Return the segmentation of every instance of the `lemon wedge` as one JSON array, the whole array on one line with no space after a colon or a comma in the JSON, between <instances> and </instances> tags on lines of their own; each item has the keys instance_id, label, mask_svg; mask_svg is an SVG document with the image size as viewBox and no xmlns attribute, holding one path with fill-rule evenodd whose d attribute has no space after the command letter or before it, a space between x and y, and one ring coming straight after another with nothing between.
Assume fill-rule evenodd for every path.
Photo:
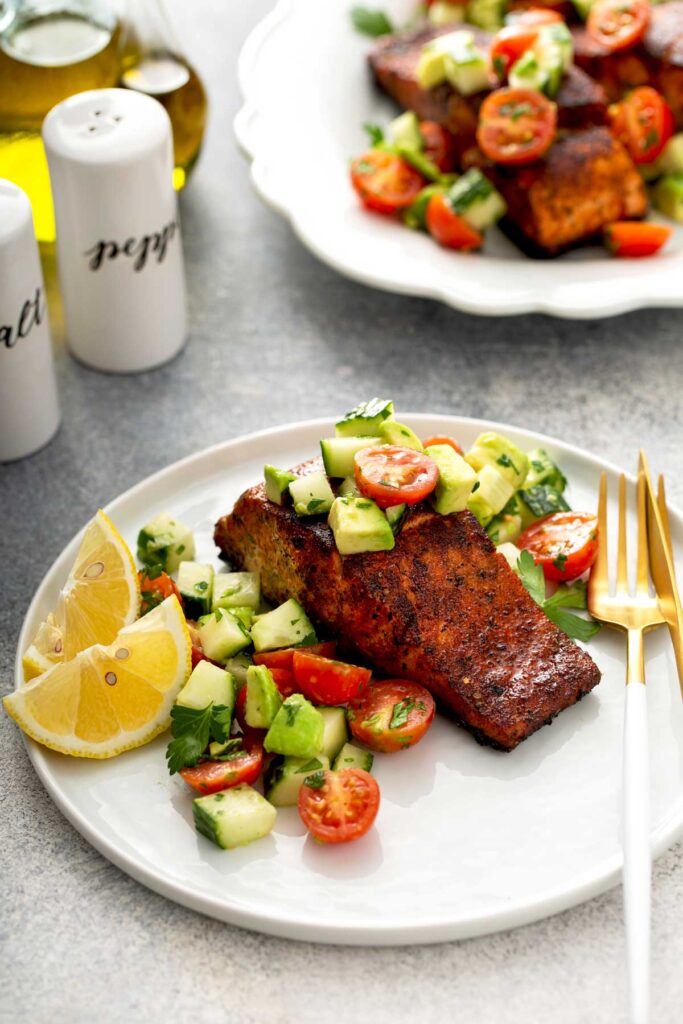
<instances>
[{"instance_id":1,"label":"lemon wedge","mask_svg":"<svg viewBox=\"0 0 683 1024\"><path fill-rule=\"evenodd\" d=\"M63 660L64 652L62 634L55 622L54 616L51 612L41 625L32 643L24 654L22 662L25 680L27 681L47 671Z\"/></svg>"},{"instance_id":2,"label":"lemon wedge","mask_svg":"<svg viewBox=\"0 0 683 1024\"><path fill-rule=\"evenodd\" d=\"M182 609L176 597L172 596L147 615L121 630L111 644L93 646L80 652L72 660L56 665L3 699L8 713L29 736L52 749L78 757L107 758L146 743L168 727L171 708L179 691L189 677L191 669L191 640Z\"/></svg>"}]
</instances>

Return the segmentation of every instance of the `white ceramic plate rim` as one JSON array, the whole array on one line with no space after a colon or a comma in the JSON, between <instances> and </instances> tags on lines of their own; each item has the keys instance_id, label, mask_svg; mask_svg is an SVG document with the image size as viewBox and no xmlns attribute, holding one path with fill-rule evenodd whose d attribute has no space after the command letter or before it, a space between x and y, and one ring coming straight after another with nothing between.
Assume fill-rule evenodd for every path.
<instances>
[{"instance_id":1,"label":"white ceramic plate rim","mask_svg":"<svg viewBox=\"0 0 683 1024\"><path fill-rule=\"evenodd\" d=\"M101 834L86 815L62 792L41 746L24 736L27 753L41 782L61 812L90 844L123 871L152 890L191 909L246 928L281 937L354 945L388 945L423 944L477 936L531 923L578 904L605 891L619 881L622 864L621 854L607 858L568 886L555 886L533 899L510 903L503 909L454 917L448 921L407 922L389 928L361 921L339 925L326 921L324 930L307 920L296 920L291 913L259 914L194 891L192 887L154 873ZM260 446L264 440L289 434L296 441L296 434L330 428L330 419L319 418L262 430L198 451L145 478L105 506L106 513L115 518L118 507L134 499L138 493L155 484L225 452ZM442 421L438 429L452 433L462 424L478 430L493 430L503 433L511 429L534 445L542 443L579 458L597 469L619 474L621 470L614 464L550 436L493 421L436 414L403 414L402 419L414 426ZM19 637L15 662L15 687L23 681L22 654L32 637L44 592L58 581L63 581L83 532L84 527L69 541L41 581L28 608ZM683 834L683 797L671 814L650 833L652 856L659 856ZM683 523L682 513L670 508L671 519ZM632 483L633 474L625 474Z\"/></svg>"},{"instance_id":2,"label":"white ceramic plate rim","mask_svg":"<svg viewBox=\"0 0 683 1024\"><path fill-rule=\"evenodd\" d=\"M266 203L288 220L299 239L315 256L345 276L386 291L439 300L459 310L475 314L501 316L540 312L574 320L612 316L642 308L683 307L683 290L680 286L682 254L666 254L655 259L637 261L637 275L632 260L617 260L608 256L575 262L531 260L520 256L512 262L491 256L481 257L485 265L451 252L452 273L447 276L430 274L429 259L415 249L410 264L412 275L401 274L394 260L376 260L372 267L356 265L350 247L340 246L323 212L314 218L307 214L305 198L282 186L281 177L274 173L283 156L278 143L268 143L268 132L254 131L254 126L268 118L267 105L258 102L258 80L264 73L260 54L302 0L279 0L276 6L255 28L245 42L238 60L238 79L244 102L233 123L238 145L252 162L250 172L253 187ZM570 268L595 268L596 276L609 264L611 274L598 282L572 280ZM529 271L501 288L497 274L505 274L506 268L524 263ZM473 288L485 274L488 285L483 295ZM412 251L419 239L410 239L402 244ZM360 68L347 70L347 74L362 73ZM363 110L358 111L358 123L363 120ZM299 106L293 94L292 108ZM368 237L376 233L367 226Z\"/></svg>"}]
</instances>

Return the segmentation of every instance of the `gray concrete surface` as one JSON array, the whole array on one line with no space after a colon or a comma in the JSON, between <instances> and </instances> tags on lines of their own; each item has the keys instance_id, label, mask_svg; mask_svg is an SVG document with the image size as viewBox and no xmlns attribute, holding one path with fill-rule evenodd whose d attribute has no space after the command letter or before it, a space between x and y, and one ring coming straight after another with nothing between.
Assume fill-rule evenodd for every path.
<instances>
[{"instance_id":1,"label":"gray concrete surface","mask_svg":"<svg viewBox=\"0 0 683 1024\"><path fill-rule=\"evenodd\" d=\"M262 427L330 413L366 394L391 394L401 408L489 417L550 432L634 469L637 447L645 445L656 469L666 472L672 501L683 506L683 342L681 313L651 310L601 322L569 323L536 316L507 320L475 319L428 302L382 294L343 279L316 261L251 191L246 165L234 147L230 122L239 105L234 62L246 34L268 9L271 0L171 3L191 55L208 82L213 110L204 155L182 203L192 322L191 344L172 365L131 379L99 375L77 365L60 346L57 360L65 423L52 446L27 461L0 469L3 580L0 604L0 668L3 692L10 689L17 636L31 595L51 561L96 508L155 470L206 445ZM128 878L89 847L56 810L34 775L17 731L4 714L0 716L2 913L0 919L0 1020L39 1023L219 1022L234 1024L341 1024L352 1021L478 1024L610 1024L625 1021L624 943L619 889L534 926L473 941L407 949L343 949L280 941L224 926L168 902ZM683 850L679 845L660 858L654 869L653 946L653 1023L680 1022L683 1003Z\"/></svg>"}]
</instances>

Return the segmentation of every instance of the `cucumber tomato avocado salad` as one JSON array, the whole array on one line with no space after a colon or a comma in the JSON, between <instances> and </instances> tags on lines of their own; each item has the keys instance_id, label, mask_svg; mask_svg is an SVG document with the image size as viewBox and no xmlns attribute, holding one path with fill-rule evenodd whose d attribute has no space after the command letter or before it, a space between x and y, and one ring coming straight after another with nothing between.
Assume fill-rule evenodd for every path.
<instances>
[{"instance_id":1,"label":"cucumber tomato avocado salad","mask_svg":"<svg viewBox=\"0 0 683 1024\"><path fill-rule=\"evenodd\" d=\"M506 11L506 0L471 0L467 2L430 2L419 7L414 23L424 18L436 26L453 25L453 30L424 43L417 68L417 81L424 91L448 83L463 97L489 92L478 110L477 145L486 162L515 168L535 162L547 152L558 133L556 97L564 74L573 64L573 39L561 13L550 6ZM464 252L481 249L485 231L506 214L506 203L487 176L475 165L458 176L455 137L437 122L420 119L409 110L392 121L386 130L376 124L365 124L371 147L351 162L351 183L365 207L377 213L400 217L409 228L427 231L439 245ZM676 221L683 221L683 133L675 135L674 115L663 94L648 85L636 87L609 108L610 127L653 188L651 198L656 209ZM609 53L624 51L641 41L649 24L650 0L573 0L590 36ZM612 223L604 231L605 247L616 256L636 257L656 254L672 235L670 226L629 220ZM351 14L356 29L375 38L395 30L382 11L356 7ZM462 22L496 32L489 46L478 45L473 33ZM472 151L472 163L481 162Z\"/></svg>"},{"instance_id":2,"label":"cucumber tomato avocado salad","mask_svg":"<svg viewBox=\"0 0 683 1024\"><path fill-rule=\"evenodd\" d=\"M435 701L424 687L405 679L375 680L370 669L337 659L335 642L318 636L304 608L293 598L273 609L262 600L258 573L214 570L213 565L196 563L193 532L169 514L160 514L143 527L138 536L143 613L174 593L183 605L193 641L193 669L172 710L172 739L167 748L168 771L179 774L196 795L193 804L196 829L222 848L233 848L267 835L273 827L278 809L296 806L303 822L316 841L336 843L358 839L370 829L379 811L380 791L372 772L374 755L399 753L420 741L434 719ZM324 469L301 476L267 464L263 469L267 499L280 505L289 502L297 515L312 520L326 519L342 557L393 549L409 507L425 500L442 516L470 510L549 618L572 637L587 641L598 626L569 609L585 609L585 575L597 553L597 519L591 514L571 510L565 496L567 480L543 449L523 453L511 440L492 432L482 433L466 453L452 436L421 438L394 417L393 402L374 398L355 407L336 424L335 435L319 441Z\"/></svg>"}]
</instances>

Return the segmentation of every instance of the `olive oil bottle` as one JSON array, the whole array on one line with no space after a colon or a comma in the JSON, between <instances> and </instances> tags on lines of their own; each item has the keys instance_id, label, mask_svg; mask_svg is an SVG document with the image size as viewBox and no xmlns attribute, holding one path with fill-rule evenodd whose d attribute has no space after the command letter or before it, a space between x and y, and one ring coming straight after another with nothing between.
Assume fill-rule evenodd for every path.
<instances>
[{"instance_id":1,"label":"olive oil bottle","mask_svg":"<svg viewBox=\"0 0 683 1024\"><path fill-rule=\"evenodd\" d=\"M85 90L115 86L121 75L120 26L109 5L98 0L64 0L60 2L41 0L10 0L9 4L0 5L0 178L8 179L23 188L31 200L36 235L41 242L54 242L55 230L48 169L40 134L43 118L55 104L74 94Z\"/></svg>"}]
</instances>

